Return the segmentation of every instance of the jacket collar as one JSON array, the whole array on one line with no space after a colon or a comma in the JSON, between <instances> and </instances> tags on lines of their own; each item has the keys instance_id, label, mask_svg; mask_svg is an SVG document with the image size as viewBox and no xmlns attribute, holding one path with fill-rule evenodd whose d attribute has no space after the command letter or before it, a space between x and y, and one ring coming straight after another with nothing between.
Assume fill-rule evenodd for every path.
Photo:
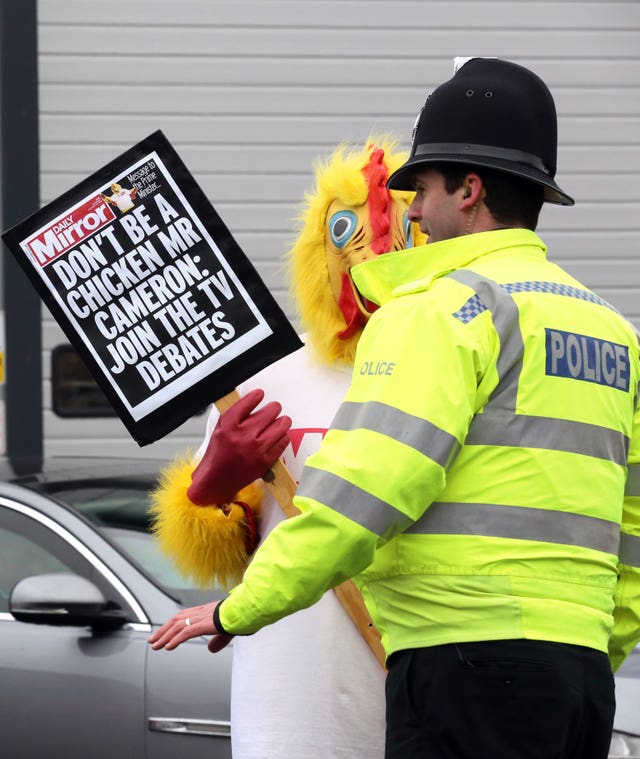
<instances>
[{"instance_id":1,"label":"jacket collar","mask_svg":"<svg viewBox=\"0 0 640 759\"><path fill-rule=\"evenodd\" d=\"M376 258L353 267L351 273L357 288L364 297L380 305L395 297L428 288L432 281L450 272L467 266L482 257L506 248L531 247L538 248L541 255L546 255L546 246L534 232L526 229L510 228L477 233L401 251L387 253Z\"/></svg>"}]
</instances>

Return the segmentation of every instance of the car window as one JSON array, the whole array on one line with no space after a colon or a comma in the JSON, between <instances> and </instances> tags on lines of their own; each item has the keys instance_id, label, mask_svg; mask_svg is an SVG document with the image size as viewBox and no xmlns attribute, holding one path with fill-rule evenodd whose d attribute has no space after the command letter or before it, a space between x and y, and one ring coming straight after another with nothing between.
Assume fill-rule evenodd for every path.
<instances>
[{"instance_id":1,"label":"car window","mask_svg":"<svg viewBox=\"0 0 640 759\"><path fill-rule=\"evenodd\" d=\"M166 555L162 553L156 540L146 532L115 528L103 528L103 532L108 535L115 544L144 570L146 574L152 577L165 588L175 590L188 590L193 589L193 583L178 572Z\"/></svg>"},{"instance_id":2,"label":"car window","mask_svg":"<svg viewBox=\"0 0 640 759\"><path fill-rule=\"evenodd\" d=\"M45 573L70 571L69 567L47 549L26 536L7 526L0 526L0 612L7 612L10 593L15 584L26 577Z\"/></svg>"},{"instance_id":3,"label":"car window","mask_svg":"<svg viewBox=\"0 0 640 759\"><path fill-rule=\"evenodd\" d=\"M223 597L221 589L211 588L206 590L196 587L192 580L180 575L170 558L159 549L158 543L151 533L151 520L149 512L151 482L135 484L128 480L113 479L84 484L75 484L71 487L56 486L55 491L51 493L56 499L71 505L93 523L97 529L155 584L184 605L195 605Z\"/></svg>"},{"instance_id":4,"label":"car window","mask_svg":"<svg viewBox=\"0 0 640 759\"><path fill-rule=\"evenodd\" d=\"M36 519L7 507L0 507L0 597L1 611L8 611L8 599L15 584L26 577L52 572L72 572L89 580L99 587L107 601L130 613L133 619L136 615L123 597L89 561L85 556L67 542L64 538Z\"/></svg>"}]
</instances>

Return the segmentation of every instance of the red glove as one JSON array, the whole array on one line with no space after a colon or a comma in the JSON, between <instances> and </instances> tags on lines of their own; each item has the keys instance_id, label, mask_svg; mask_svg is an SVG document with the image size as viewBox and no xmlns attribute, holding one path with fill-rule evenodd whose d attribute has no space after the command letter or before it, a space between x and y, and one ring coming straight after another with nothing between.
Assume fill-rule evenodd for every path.
<instances>
[{"instance_id":1,"label":"red glove","mask_svg":"<svg viewBox=\"0 0 640 759\"><path fill-rule=\"evenodd\" d=\"M256 389L247 394L221 415L212 434L203 458L192 473L192 482L187 491L188 500L199 505L222 505L231 502L236 494L250 483L266 474L284 451L289 442L288 431L292 423L289 416L280 416L283 407L277 402L271 402L255 412L254 410L264 398L264 390Z\"/></svg>"}]
</instances>

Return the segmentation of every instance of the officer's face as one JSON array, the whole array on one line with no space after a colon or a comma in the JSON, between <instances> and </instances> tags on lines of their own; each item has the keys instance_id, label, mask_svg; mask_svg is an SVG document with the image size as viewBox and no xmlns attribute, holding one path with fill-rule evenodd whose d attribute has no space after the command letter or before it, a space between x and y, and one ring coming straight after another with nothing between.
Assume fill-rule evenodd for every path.
<instances>
[{"instance_id":1,"label":"officer's face","mask_svg":"<svg viewBox=\"0 0 640 759\"><path fill-rule=\"evenodd\" d=\"M437 170L428 168L415 174L414 185L416 193L408 213L409 219L417 223L423 233L428 235L427 244L453 238L464 234L466 219L460 208L461 190L451 194L447 193L444 184L444 177Z\"/></svg>"}]
</instances>

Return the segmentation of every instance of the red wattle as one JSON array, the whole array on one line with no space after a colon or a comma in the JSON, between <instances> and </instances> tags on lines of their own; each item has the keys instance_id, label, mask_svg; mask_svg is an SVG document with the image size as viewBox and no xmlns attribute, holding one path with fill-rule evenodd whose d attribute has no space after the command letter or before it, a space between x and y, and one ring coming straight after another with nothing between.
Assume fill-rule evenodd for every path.
<instances>
[{"instance_id":1,"label":"red wattle","mask_svg":"<svg viewBox=\"0 0 640 759\"><path fill-rule=\"evenodd\" d=\"M351 337L366 324L366 318L358 307L349 275L343 271L341 285L341 292L338 304L346 322L346 327L341 331L337 335L339 339L345 340Z\"/></svg>"}]
</instances>

